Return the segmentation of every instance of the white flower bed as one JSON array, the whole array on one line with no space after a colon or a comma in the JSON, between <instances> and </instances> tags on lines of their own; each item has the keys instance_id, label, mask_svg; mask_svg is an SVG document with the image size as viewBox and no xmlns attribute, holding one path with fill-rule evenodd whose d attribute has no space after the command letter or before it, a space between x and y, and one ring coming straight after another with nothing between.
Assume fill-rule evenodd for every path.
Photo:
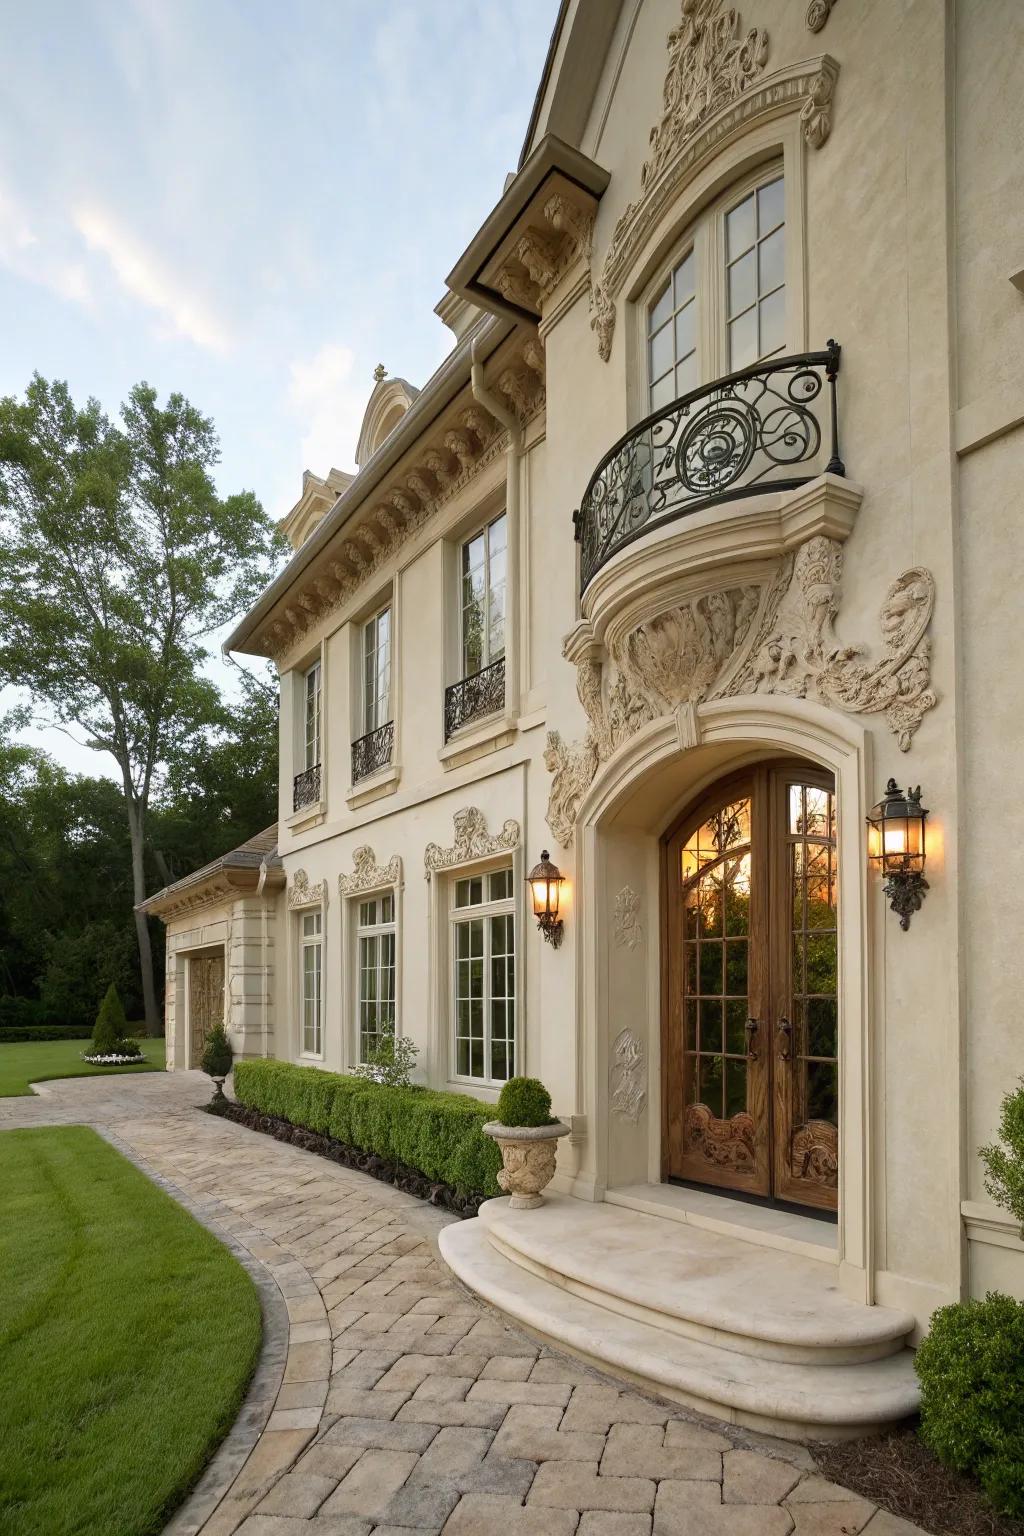
<instances>
[{"instance_id":1,"label":"white flower bed","mask_svg":"<svg viewBox=\"0 0 1024 1536\"><path fill-rule=\"evenodd\" d=\"M81 1053L81 1059L88 1064L107 1065L122 1065L145 1062L148 1058L142 1053L129 1055L117 1053L103 1054L98 1054Z\"/></svg>"}]
</instances>

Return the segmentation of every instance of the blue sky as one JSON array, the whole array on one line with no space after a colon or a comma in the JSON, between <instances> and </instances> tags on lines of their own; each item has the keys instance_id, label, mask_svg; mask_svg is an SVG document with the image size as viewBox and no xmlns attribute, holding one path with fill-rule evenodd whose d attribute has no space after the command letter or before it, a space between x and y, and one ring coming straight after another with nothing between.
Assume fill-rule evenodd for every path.
<instances>
[{"instance_id":1,"label":"blue sky","mask_svg":"<svg viewBox=\"0 0 1024 1536\"><path fill-rule=\"evenodd\" d=\"M33 371L67 379L76 398L94 394L112 414L134 382L145 378L162 393L178 388L216 421L222 443L221 490L253 489L273 516L282 515L299 494L302 469L349 468L376 362L420 385L450 349L451 336L432 312L448 271L516 165L558 0L118 0L0 0L0 394L21 393ZM49 730L31 735L76 770L96 772L110 765Z\"/></svg>"}]
</instances>

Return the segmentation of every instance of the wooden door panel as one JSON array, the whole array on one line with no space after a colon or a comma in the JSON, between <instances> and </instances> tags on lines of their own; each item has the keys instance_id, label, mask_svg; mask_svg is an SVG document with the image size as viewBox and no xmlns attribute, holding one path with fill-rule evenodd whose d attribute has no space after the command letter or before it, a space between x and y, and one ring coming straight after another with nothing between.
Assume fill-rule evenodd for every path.
<instances>
[{"instance_id":1,"label":"wooden door panel","mask_svg":"<svg viewBox=\"0 0 1024 1536\"><path fill-rule=\"evenodd\" d=\"M190 1066L197 1067L208 1033L214 1024L224 1020L225 957L222 950L211 954L194 956L189 961L189 1012L191 1044Z\"/></svg>"},{"instance_id":2,"label":"wooden door panel","mask_svg":"<svg viewBox=\"0 0 1024 1536\"><path fill-rule=\"evenodd\" d=\"M768 1097L766 1058L759 1037L766 968L756 949L762 891L758 791L752 778L732 782L728 796L719 794L699 809L669 846L668 864L670 880L668 984L672 1010L669 1045L669 1176L741 1189L749 1193L767 1193L769 1176Z\"/></svg>"},{"instance_id":3,"label":"wooden door panel","mask_svg":"<svg viewBox=\"0 0 1024 1536\"><path fill-rule=\"evenodd\" d=\"M832 777L806 765L762 767L721 782L684 820L666 843L662 868L665 882L664 1167L667 1176L834 1209L838 1185L838 1017L835 828L835 801Z\"/></svg>"}]
</instances>

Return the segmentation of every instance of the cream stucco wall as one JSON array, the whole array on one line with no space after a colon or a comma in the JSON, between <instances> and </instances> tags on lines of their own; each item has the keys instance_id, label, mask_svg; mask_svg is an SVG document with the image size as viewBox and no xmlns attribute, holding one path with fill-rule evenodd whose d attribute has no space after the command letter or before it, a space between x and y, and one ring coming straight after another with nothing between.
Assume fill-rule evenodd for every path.
<instances>
[{"instance_id":1,"label":"cream stucco wall","mask_svg":"<svg viewBox=\"0 0 1024 1536\"><path fill-rule=\"evenodd\" d=\"M526 412L521 458L485 451L476 471L405 534L351 595L335 599L282 649L280 849L291 888L299 870L325 890L325 1067L350 1067L355 1049L352 899L341 886L367 844L381 867L399 858L399 1027L418 1044L424 1081L452 1084L444 874L424 875L427 845L453 846L455 813L475 806L492 836L514 820L522 1070L544 1078L575 1133L560 1151L560 1187L598 1199L607 1187L659 1177L658 837L705 773L781 748L833 766L840 779L844 859L844 1163L839 1230L845 1285L852 1293L910 1308L923 1323L935 1304L994 1282L1024 1297L1024 1249L985 1198L975 1147L993 1134L1000 1096L1024 1069L1014 1010L1020 987L1014 774L1024 719L1015 578L1021 560L1020 497L1024 409L1024 296L1008 279L1024 266L1020 144L1024 128L1024 17L1012 0L843 0L817 35L791 0L743 0L740 25L768 31L765 77L795 79L802 62L827 53L839 67L829 134L818 144L804 134L801 98L778 92L750 123L737 122L681 186L635 248L618 293L610 360L597 357L585 259L570 267L545 301L541 326L545 400ZM636 304L696 216L752 168L780 163L786 175L790 351L841 341L841 448L856 503L845 526L838 640L879 655L878 609L889 586L908 567L927 567L937 591L926 656L935 695L905 757L882 714L848 714L797 698L764 713L700 706L687 727L663 720L597 773L574 848L558 848L545 821L551 779L542 759L548 729L579 741L588 725L561 642L581 617L570 515L603 453L644 411ZM580 149L611 174L593 226L593 271L599 272L620 216L641 194L641 169L661 107L668 31L679 23L679 0L624 0L593 96L577 110ZM444 745L443 688L456 677L457 541L507 504L517 581L509 595L508 692L500 717ZM889 777L921 784L929 815L928 899L903 933L864 862L863 813ZM351 786L356 625L387 597L393 602L396 745L392 770L368 787ZM303 668L319 655L324 666L324 797L312 813L293 814ZM523 874L547 845L567 876L565 944L545 946L527 912ZM299 1057L296 915L282 910L276 943L276 1054ZM644 1043L647 1105L635 1120L610 1110L611 1044L628 1023ZM615 898L627 884L639 896L644 944L615 941ZM503 364L489 356L481 366L492 392Z\"/></svg>"}]
</instances>

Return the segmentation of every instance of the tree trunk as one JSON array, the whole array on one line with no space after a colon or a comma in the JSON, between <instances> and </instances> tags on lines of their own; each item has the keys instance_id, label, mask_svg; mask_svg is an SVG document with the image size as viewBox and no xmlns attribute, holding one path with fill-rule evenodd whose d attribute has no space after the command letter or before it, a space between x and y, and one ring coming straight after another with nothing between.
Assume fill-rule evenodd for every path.
<instances>
[{"instance_id":1,"label":"tree trunk","mask_svg":"<svg viewBox=\"0 0 1024 1536\"><path fill-rule=\"evenodd\" d=\"M136 907L134 913L143 991L146 1031L149 1037L163 1036L164 1030L163 1012L158 1003L148 922L146 914L138 909L138 903L144 901L146 896L144 866L144 841L143 808L137 803L128 798L127 806L131 845L134 900Z\"/></svg>"}]
</instances>

